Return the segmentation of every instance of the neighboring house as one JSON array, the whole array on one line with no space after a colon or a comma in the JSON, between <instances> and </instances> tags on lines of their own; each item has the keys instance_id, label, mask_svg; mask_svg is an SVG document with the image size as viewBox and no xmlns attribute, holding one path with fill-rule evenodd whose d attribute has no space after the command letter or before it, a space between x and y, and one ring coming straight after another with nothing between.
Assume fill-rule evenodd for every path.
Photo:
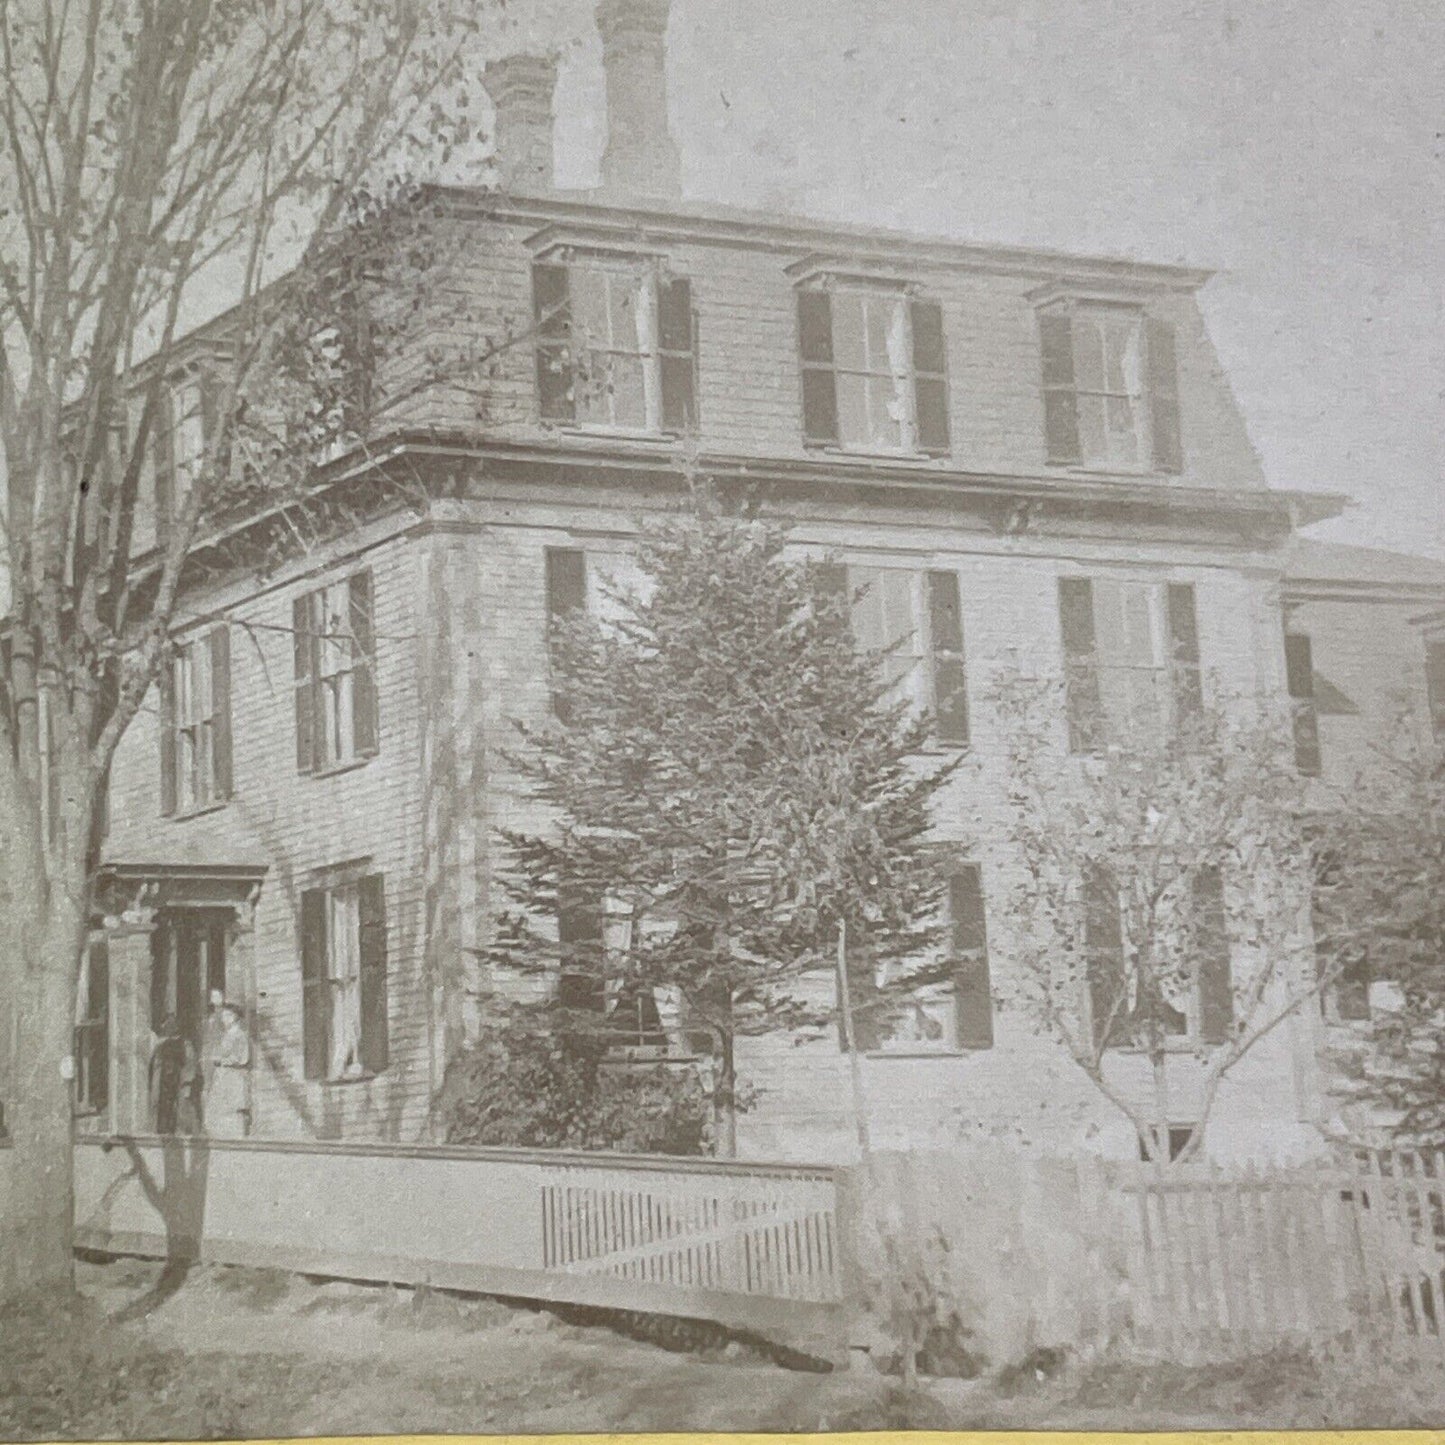
<instances>
[{"instance_id":1,"label":"neighboring house","mask_svg":"<svg viewBox=\"0 0 1445 1445\"><path fill-rule=\"evenodd\" d=\"M1092 653L1102 682L1090 727L1165 726L1175 704L1169 662L1185 649L1210 688L1283 698L1288 676L1309 676L1321 756L1334 767L1336 702L1361 690L1316 596L1290 571L1295 528L1336 513L1340 499L1270 491L1199 313L1200 270L931 239L681 202L663 98L664 0L602 0L611 132L599 193L551 189L551 65L527 56L488 67L504 189L439 192L433 224L459 242L417 318L432 364L407 349L381 356L369 381L368 443L321 471L358 520L343 536L266 571L236 568L185 599L172 669L116 755L98 927L82 1003L80 1100L96 1129L144 1131L150 1030L168 1013L199 1038L210 987L242 1004L254 1036L251 1132L271 1138L422 1138L448 1053L470 1037L493 886L496 825L528 816L500 756L511 717L542 715L550 704L544 645L549 615L597 601L602 580L625 567L635 517L675 491L684 466L754 484L770 509L791 519L799 548L836 551L869 591L855 621L867 642L906 638L907 686L937 712L939 749L970 748L979 767L940 801L938 837L958 850L949 900L956 948L975 965L897 1036L871 1039L865 1066L881 1139L918 1142L978 1130L1131 1153L1136 1143L1055 1049L994 1000L1009 969L1009 921L998 906L1005 857L961 844L1000 804L1000 735L985 698L993 676L1022 660L1054 673ZM760 1039L742 1049L741 1073L763 1092L739 1136L747 1154L841 1155L852 1148L845 1059L834 1040L793 1046ZM1259 1155L1308 1149L1319 1112L1318 1031L1308 1018L1276 1031L1221 1091L1209 1150ZM157 527L206 426L203 399L191 398L153 481ZM482 389L458 381L467 357L501 333L522 338L497 352ZM1286 572L1290 636L1311 635L1312 658L1281 639L1280 582ZM676 1021L640 1019L642 1044ZM384 483L406 469L410 506ZM1193 1123L1181 1089L1178 1126Z\"/></svg>"},{"instance_id":2,"label":"neighboring house","mask_svg":"<svg viewBox=\"0 0 1445 1445\"><path fill-rule=\"evenodd\" d=\"M1330 809L1356 805L1350 794L1369 796L1369 774L1414 747L1445 742L1445 563L1390 551L1297 538L1287 550L1283 592L1288 687L1294 712L1296 760L1302 771L1318 779L1315 797L1327 835ZM1330 1057L1343 1056L1362 1046L1371 1020L1396 997L1391 979L1377 975L1367 949L1350 948L1338 980L1321 998L1321 1045ZM1328 919L1317 914L1316 935L1327 953ZM1356 1128L1368 1122L1358 1110L1346 1109ZM1335 1119L1334 1128L1349 1127L1348 1120Z\"/></svg>"}]
</instances>

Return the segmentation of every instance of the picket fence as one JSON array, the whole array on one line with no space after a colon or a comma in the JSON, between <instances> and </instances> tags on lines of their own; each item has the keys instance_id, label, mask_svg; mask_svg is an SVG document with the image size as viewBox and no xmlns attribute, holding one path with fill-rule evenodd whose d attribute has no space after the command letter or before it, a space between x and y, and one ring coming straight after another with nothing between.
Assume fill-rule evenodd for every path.
<instances>
[{"instance_id":1,"label":"picket fence","mask_svg":"<svg viewBox=\"0 0 1445 1445\"><path fill-rule=\"evenodd\" d=\"M1375 1347L1383 1343L1445 1363L1445 1152L1356 1149L1311 1168L1222 1170L1189 1164L1116 1176L1116 1186L1130 1203L1121 1220L1132 1231L1133 1338L1146 1349L1176 1358L1235 1356L1293 1341Z\"/></svg>"}]
</instances>

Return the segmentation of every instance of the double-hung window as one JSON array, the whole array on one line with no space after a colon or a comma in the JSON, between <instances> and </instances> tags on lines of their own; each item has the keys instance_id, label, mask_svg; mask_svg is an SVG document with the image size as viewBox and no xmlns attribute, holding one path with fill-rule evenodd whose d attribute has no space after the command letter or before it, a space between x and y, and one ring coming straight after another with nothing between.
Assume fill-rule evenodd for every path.
<instances>
[{"instance_id":1,"label":"double-hung window","mask_svg":"<svg viewBox=\"0 0 1445 1445\"><path fill-rule=\"evenodd\" d=\"M198 637L176 646L161 676L161 810L166 816L190 814L228 800L232 790L232 764L229 629L223 624Z\"/></svg>"},{"instance_id":2,"label":"double-hung window","mask_svg":"<svg viewBox=\"0 0 1445 1445\"><path fill-rule=\"evenodd\" d=\"M1194 586L1107 578L1064 577L1059 581L1059 601L1071 751L1089 752L1127 738L1161 740L1178 734L1203 706Z\"/></svg>"},{"instance_id":3,"label":"double-hung window","mask_svg":"<svg viewBox=\"0 0 1445 1445\"><path fill-rule=\"evenodd\" d=\"M1082 900L1083 954L1085 962L1087 1005L1096 1048L1126 1046L1143 1042L1150 1030L1212 1046L1226 1042L1233 1027L1235 1013L1230 940L1222 875L1216 867L1201 867L1176 887L1171 908L1157 905L1150 924L1171 937L1161 937L1152 953L1161 963L1148 977L1129 968L1127 943L1127 903L1118 879L1105 868L1093 865L1084 871Z\"/></svg>"},{"instance_id":4,"label":"double-hung window","mask_svg":"<svg viewBox=\"0 0 1445 1445\"><path fill-rule=\"evenodd\" d=\"M956 859L946 868L944 956L920 967L888 960L868 970L849 970L851 1013L858 1048L867 1051L914 1053L989 1048L994 1042L993 1007L983 892L978 864Z\"/></svg>"},{"instance_id":5,"label":"double-hung window","mask_svg":"<svg viewBox=\"0 0 1445 1445\"><path fill-rule=\"evenodd\" d=\"M808 287L797 292L802 376L804 438L808 445L871 453L942 456L950 451L944 335L941 308L898 287L833 285Z\"/></svg>"},{"instance_id":6,"label":"double-hung window","mask_svg":"<svg viewBox=\"0 0 1445 1445\"><path fill-rule=\"evenodd\" d=\"M1178 472L1183 470L1175 344L1173 326L1133 305L1090 302L1055 306L1039 313L1048 462L1101 470Z\"/></svg>"},{"instance_id":7,"label":"double-hung window","mask_svg":"<svg viewBox=\"0 0 1445 1445\"><path fill-rule=\"evenodd\" d=\"M569 260L535 263L533 273L538 388L542 421L600 431L662 435L690 433L696 426L696 324L689 280L666 273L656 261L618 257L575 255Z\"/></svg>"},{"instance_id":8,"label":"double-hung window","mask_svg":"<svg viewBox=\"0 0 1445 1445\"><path fill-rule=\"evenodd\" d=\"M852 627L859 647L876 653L893 700L907 700L932 715L937 741L961 746L970 740L958 575L951 571L849 566L840 577L852 595Z\"/></svg>"},{"instance_id":9,"label":"double-hung window","mask_svg":"<svg viewBox=\"0 0 1445 1445\"><path fill-rule=\"evenodd\" d=\"M389 1056L387 949L383 875L372 874L339 879L301 893L301 915L304 1069L306 1078L338 1082L378 1074L387 1067Z\"/></svg>"},{"instance_id":10,"label":"double-hung window","mask_svg":"<svg viewBox=\"0 0 1445 1445\"><path fill-rule=\"evenodd\" d=\"M304 774L322 772L370 757L379 750L379 730L376 686L372 578L368 570L295 598L293 608L297 749L297 770Z\"/></svg>"}]
</instances>

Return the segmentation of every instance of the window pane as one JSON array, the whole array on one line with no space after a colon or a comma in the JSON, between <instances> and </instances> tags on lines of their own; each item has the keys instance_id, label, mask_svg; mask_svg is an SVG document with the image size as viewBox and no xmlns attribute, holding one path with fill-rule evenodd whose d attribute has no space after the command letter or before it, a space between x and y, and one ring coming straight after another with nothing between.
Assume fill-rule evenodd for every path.
<instances>
[{"instance_id":1,"label":"window pane","mask_svg":"<svg viewBox=\"0 0 1445 1445\"><path fill-rule=\"evenodd\" d=\"M574 326L579 344L585 347L607 348L611 341L611 318L606 273L575 268L571 274L571 304Z\"/></svg>"},{"instance_id":2,"label":"window pane","mask_svg":"<svg viewBox=\"0 0 1445 1445\"><path fill-rule=\"evenodd\" d=\"M638 284L630 277L611 275L608 279L611 345L617 350L638 351L645 349L639 334Z\"/></svg>"},{"instance_id":3,"label":"window pane","mask_svg":"<svg viewBox=\"0 0 1445 1445\"><path fill-rule=\"evenodd\" d=\"M863 371L867 369L867 342L864 309L865 297L861 294L842 291L832 293L832 314L834 365L843 370Z\"/></svg>"},{"instance_id":4,"label":"window pane","mask_svg":"<svg viewBox=\"0 0 1445 1445\"><path fill-rule=\"evenodd\" d=\"M1073 319L1073 331L1075 355L1075 379L1078 390L1098 392L1105 389L1104 340L1099 318L1085 314L1077 314Z\"/></svg>"},{"instance_id":5,"label":"window pane","mask_svg":"<svg viewBox=\"0 0 1445 1445\"><path fill-rule=\"evenodd\" d=\"M876 650L886 645L883 623L883 606L880 581L882 574L878 568L850 568L848 572L849 584L857 589L862 589L862 595L853 605L853 625L855 637L861 649L868 651Z\"/></svg>"},{"instance_id":6,"label":"window pane","mask_svg":"<svg viewBox=\"0 0 1445 1445\"><path fill-rule=\"evenodd\" d=\"M1108 449L1105 413L1105 397L1080 394L1077 398L1077 414L1080 454L1085 464L1100 465L1108 462Z\"/></svg>"},{"instance_id":7,"label":"window pane","mask_svg":"<svg viewBox=\"0 0 1445 1445\"><path fill-rule=\"evenodd\" d=\"M1108 436L1107 449L1109 460L1115 464L1128 465L1136 464L1139 460L1138 427L1138 414L1135 402L1131 398L1110 396L1105 401L1105 413Z\"/></svg>"},{"instance_id":8,"label":"window pane","mask_svg":"<svg viewBox=\"0 0 1445 1445\"><path fill-rule=\"evenodd\" d=\"M913 573L897 569L888 569L880 572L887 643L901 643L901 652L908 656L917 656L920 652L920 634L914 609L915 579Z\"/></svg>"},{"instance_id":9,"label":"window pane","mask_svg":"<svg viewBox=\"0 0 1445 1445\"><path fill-rule=\"evenodd\" d=\"M868 383L870 428L868 444L873 447L889 450L899 449L904 445L906 428L912 422L906 387L890 376L870 378Z\"/></svg>"},{"instance_id":10,"label":"window pane","mask_svg":"<svg viewBox=\"0 0 1445 1445\"><path fill-rule=\"evenodd\" d=\"M357 895L353 886L333 890L328 897L328 977L332 991L331 1037L329 1055L330 1077L346 1077L360 1072L360 1009Z\"/></svg>"},{"instance_id":11,"label":"window pane","mask_svg":"<svg viewBox=\"0 0 1445 1445\"><path fill-rule=\"evenodd\" d=\"M864 376L839 373L836 380L839 442L844 446L863 447L873 445L869 412L868 379Z\"/></svg>"},{"instance_id":12,"label":"window pane","mask_svg":"<svg viewBox=\"0 0 1445 1445\"><path fill-rule=\"evenodd\" d=\"M1161 658L1155 641L1154 619L1155 589L1148 585L1126 585L1119 589L1122 612L1122 642L1125 660L1138 666L1153 667Z\"/></svg>"},{"instance_id":13,"label":"window pane","mask_svg":"<svg viewBox=\"0 0 1445 1445\"><path fill-rule=\"evenodd\" d=\"M615 355L612 359L611 376L612 425L641 429L649 425L643 361L639 358Z\"/></svg>"},{"instance_id":14,"label":"window pane","mask_svg":"<svg viewBox=\"0 0 1445 1445\"><path fill-rule=\"evenodd\" d=\"M884 319L883 347L874 353L875 363L886 358L887 368L902 390L912 374L911 349L907 318L907 308L903 297L893 299L875 298L874 306Z\"/></svg>"}]
</instances>

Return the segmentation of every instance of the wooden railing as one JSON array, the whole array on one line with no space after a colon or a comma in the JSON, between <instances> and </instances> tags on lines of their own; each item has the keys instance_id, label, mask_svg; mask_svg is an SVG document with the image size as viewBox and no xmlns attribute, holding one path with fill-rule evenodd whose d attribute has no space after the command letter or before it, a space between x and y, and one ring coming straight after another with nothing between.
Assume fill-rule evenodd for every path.
<instances>
[{"instance_id":1,"label":"wooden railing","mask_svg":"<svg viewBox=\"0 0 1445 1445\"><path fill-rule=\"evenodd\" d=\"M547 1266L578 1274L606 1274L639 1281L682 1285L732 1293L822 1303L842 1297L838 1251L835 1182L830 1171L723 1175L683 1169L639 1175L627 1169L552 1168L543 1189L544 1256Z\"/></svg>"}]
</instances>

